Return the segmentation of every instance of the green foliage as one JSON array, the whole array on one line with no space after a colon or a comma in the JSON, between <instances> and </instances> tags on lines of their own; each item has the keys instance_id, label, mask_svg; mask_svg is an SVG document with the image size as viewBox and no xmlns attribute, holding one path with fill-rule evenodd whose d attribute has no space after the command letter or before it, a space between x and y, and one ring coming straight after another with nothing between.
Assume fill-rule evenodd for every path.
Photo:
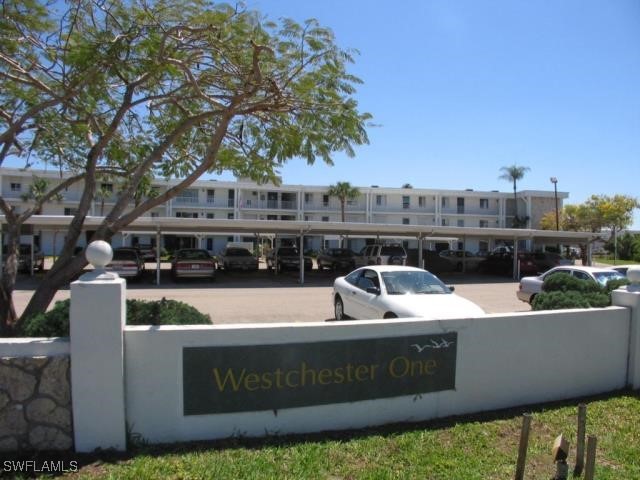
<instances>
[{"instance_id":1,"label":"green foliage","mask_svg":"<svg viewBox=\"0 0 640 480\"><path fill-rule=\"evenodd\" d=\"M127 325L182 325L211 324L210 316L201 313L193 307L182 302L164 299L157 301L147 301L132 299L127 299ZM57 301L53 309L45 313L38 314L24 321L21 325L20 336L31 337L60 337L69 336L69 320L70 300Z\"/></svg>"},{"instance_id":2,"label":"green foliage","mask_svg":"<svg viewBox=\"0 0 640 480\"><path fill-rule=\"evenodd\" d=\"M532 309L536 311L541 310L550 310L580 308L603 308L611 305L611 299L610 295L611 291L629 283L627 279L613 280L609 281L604 288L595 282L586 280L578 279L570 275L562 273L556 273L545 279L542 288L542 292L535 296L532 303Z\"/></svg>"},{"instance_id":3,"label":"green foliage","mask_svg":"<svg viewBox=\"0 0 640 480\"><path fill-rule=\"evenodd\" d=\"M555 273L555 274L548 276L545 280L542 286L542 292L561 292L574 291L586 293L596 292L601 292L602 290L598 284L592 281L579 279L565 273Z\"/></svg>"}]
</instances>

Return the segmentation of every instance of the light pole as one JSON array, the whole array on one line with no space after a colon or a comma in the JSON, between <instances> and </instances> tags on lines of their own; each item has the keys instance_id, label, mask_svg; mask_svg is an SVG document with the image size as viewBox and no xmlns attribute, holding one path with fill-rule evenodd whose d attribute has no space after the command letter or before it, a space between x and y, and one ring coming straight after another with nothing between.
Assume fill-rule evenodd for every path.
<instances>
[{"instance_id":1,"label":"light pole","mask_svg":"<svg viewBox=\"0 0 640 480\"><path fill-rule=\"evenodd\" d=\"M555 207L556 225L556 229L558 232L559 228L559 215L558 202L557 187L557 183L558 181L556 177L551 177L550 180L552 184L553 182L554 188Z\"/></svg>"}]
</instances>

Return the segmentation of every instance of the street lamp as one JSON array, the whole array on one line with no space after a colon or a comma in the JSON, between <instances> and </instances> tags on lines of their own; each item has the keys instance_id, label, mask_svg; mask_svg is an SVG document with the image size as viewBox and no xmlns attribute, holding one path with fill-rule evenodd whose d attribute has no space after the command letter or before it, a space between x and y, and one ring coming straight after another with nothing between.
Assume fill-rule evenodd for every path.
<instances>
[{"instance_id":1,"label":"street lamp","mask_svg":"<svg viewBox=\"0 0 640 480\"><path fill-rule=\"evenodd\" d=\"M552 184L553 182L554 188L555 207L556 225L556 229L558 232L559 228L559 215L558 202L557 187L557 183L558 181L556 177L551 177L550 180Z\"/></svg>"}]
</instances>

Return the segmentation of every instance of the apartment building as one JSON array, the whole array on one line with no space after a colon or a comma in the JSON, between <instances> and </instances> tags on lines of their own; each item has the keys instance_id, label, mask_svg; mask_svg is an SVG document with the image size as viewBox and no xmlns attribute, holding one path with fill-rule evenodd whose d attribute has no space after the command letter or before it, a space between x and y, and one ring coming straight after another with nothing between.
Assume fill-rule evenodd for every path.
<instances>
[{"instance_id":1,"label":"apartment building","mask_svg":"<svg viewBox=\"0 0 640 480\"><path fill-rule=\"evenodd\" d=\"M173 199L145 214L152 217L171 217L209 219L237 219L277 221L341 222L341 207L339 199L328 194L328 186L257 184L245 178L235 181L199 180ZM359 187L360 195L345 205L345 222L360 223L488 228L510 228L516 213L516 203L511 192L437 189L425 188L395 188L371 186ZM60 181L60 173L54 172L0 168L0 195L19 212L30 204L29 192L35 178L45 178L52 184ZM554 191L518 191L517 216L527 218L527 228L538 228L540 220L544 214L555 209L556 204ZM163 243L166 248L199 247L217 253L224 248L228 241L256 241L245 235L220 235L213 231L208 235L199 234L163 235ZM80 183L70 187L60 197L44 206L41 213L45 215L74 215L84 186ZM117 182L99 184L90 212L91 216L102 216L110 210L118 195ZM52 232L38 230L24 232L35 235L36 242L47 255L57 252L62 245L64 232ZM115 246L155 242L155 236L122 232L113 241ZM305 237L305 248L316 249L337 244L339 240L337 236ZM486 250L492 247L489 240L473 239L465 245L467 250ZM348 246L357 251L372 239L350 237ZM154 188L161 192L175 185L178 181L157 179ZM448 239L450 248L464 248L457 238ZM558 192L558 208L569 194ZM415 241L398 239L410 248L416 248Z\"/></svg>"}]
</instances>

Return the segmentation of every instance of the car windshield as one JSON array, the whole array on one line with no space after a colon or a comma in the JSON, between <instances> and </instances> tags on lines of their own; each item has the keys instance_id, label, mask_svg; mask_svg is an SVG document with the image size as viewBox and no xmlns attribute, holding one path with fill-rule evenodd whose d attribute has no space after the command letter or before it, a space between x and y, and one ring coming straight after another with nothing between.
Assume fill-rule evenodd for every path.
<instances>
[{"instance_id":1,"label":"car windshield","mask_svg":"<svg viewBox=\"0 0 640 480\"><path fill-rule=\"evenodd\" d=\"M185 250L178 252L178 258L182 260L206 260L210 259L208 252L204 250Z\"/></svg>"},{"instance_id":2,"label":"car windshield","mask_svg":"<svg viewBox=\"0 0 640 480\"><path fill-rule=\"evenodd\" d=\"M398 256L404 256L405 254L403 247L397 246L383 246L381 250L381 255Z\"/></svg>"},{"instance_id":3,"label":"car windshield","mask_svg":"<svg viewBox=\"0 0 640 480\"><path fill-rule=\"evenodd\" d=\"M352 255L351 251L347 249L332 249L328 251L329 256L340 257L348 257Z\"/></svg>"},{"instance_id":4,"label":"car windshield","mask_svg":"<svg viewBox=\"0 0 640 480\"><path fill-rule=\"evenodd\" d=\"M135 251L131 250L119 250L115 249L113 253L113 260L131 260L136 261L137 257Z\"/></svg>"},{"instance_id":5,"label":"car windshield","mask_svg":"<svg viewBox=\"0 0 640 480\"><path fill-rule=\"evenodd\" d=\"M596 279L601 286L606 286L607 282L612 280L625 279L625 276L618 272L597 272L593 274Z\"/></svg>"},{"instance_id":6,"label":"car windshield","mask_svg":"<svg viewBox=\"0 0 640 480\"><path fill-rule=\"evenodd\" d=\"M228 249L226 252L226 256L252 256L252 254L246 249L236 248L232 248L234 249Z\"/></svg>"},{"instance_id":7,"label":"car windshield","mask_svg":"<svg viewBox=\"0 0 640 480\"><path fill-rule=\"evenodd\" d=\"M445 284L432 274L426 271L390 271L381 273L388 295L421 294L448 294L452 292Z\"/></svg>"}]
</instances>

